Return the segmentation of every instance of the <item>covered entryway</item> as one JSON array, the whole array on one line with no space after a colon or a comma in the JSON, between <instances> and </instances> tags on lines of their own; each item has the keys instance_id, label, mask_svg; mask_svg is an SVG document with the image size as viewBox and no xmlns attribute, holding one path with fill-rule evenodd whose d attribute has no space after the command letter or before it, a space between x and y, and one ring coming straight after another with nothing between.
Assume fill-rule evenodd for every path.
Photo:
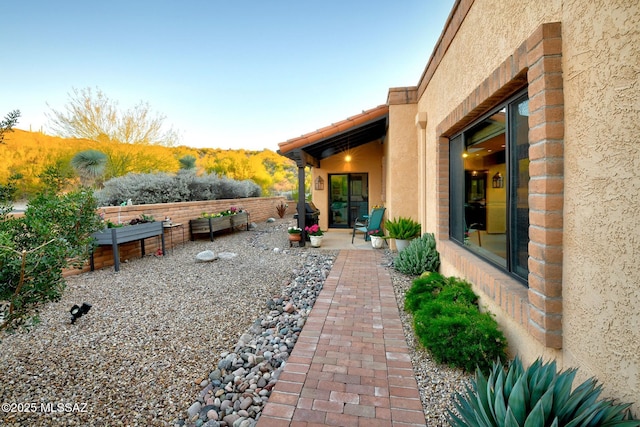
<instances>
[{"instance_id":1,"label":"covered entryway","mask_svg":"<svg viewBox=\"0 0 640 427\"><path fill-rule=\"evenodd\" d=\"M382 146L387 136L389 106L384 104L326 127L279 144L278 153L295 161L298 168L298 179L299 197L297 201L298 210L302 210L306 201L303 189L305 181L305 168L310 165L314 184L311 189L311 199L320 211L319 223L322 229L335 228L351 228L356 217L367 214L371 206L384 204L384 190L383 153ZM297 225L304 229L305 224L299 221Z\"/></svg>"}]
</instances>

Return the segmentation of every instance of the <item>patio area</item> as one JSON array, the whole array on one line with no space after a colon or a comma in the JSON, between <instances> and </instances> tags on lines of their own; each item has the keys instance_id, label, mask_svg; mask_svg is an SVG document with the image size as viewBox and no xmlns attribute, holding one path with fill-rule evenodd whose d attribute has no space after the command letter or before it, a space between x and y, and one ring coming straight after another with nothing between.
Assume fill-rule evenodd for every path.
<instances>
[{"instance_id":1,"label":"patio area","mask_svg":"<svg viewBox=\"0 0 640 427\"><path fill-rule=\"evenodd\" d=\"M373 250L371 241L365 241L363 233L356 233L353 243L351 242L352 238L352 229L339 229L331 228L330 230L325 230L322 241L321 249L334 250ZM310 246L309 241L305 245Z\"/></svg>"}]
</instances>

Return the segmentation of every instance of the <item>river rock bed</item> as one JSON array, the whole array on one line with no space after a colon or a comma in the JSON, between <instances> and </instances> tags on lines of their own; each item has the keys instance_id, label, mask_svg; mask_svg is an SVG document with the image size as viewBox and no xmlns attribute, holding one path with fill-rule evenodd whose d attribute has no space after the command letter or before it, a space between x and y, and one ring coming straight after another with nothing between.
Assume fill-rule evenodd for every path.
<instances>
[{"instance_id":1,"label":"river rock bed","mask_svg":"<svg viewBox=\"0 0 640 427\"><path fill-rule=\"evenodd\" d=\"M215 369L200 384L203 388L197 399L187 410L187 419L179 419L174 422L174 426L219 427L223 426L244 427L251 427L255 425L268 398L290 353L293 348L329 272L334 258L334 254L315 253L309 255L305 264L301 269L295 272L295 277L285 289L282 297L267 299L266 306L269 312L255 321L246 333L241 336L232 352L223 352Z\"/></svg>"}]
</instances>

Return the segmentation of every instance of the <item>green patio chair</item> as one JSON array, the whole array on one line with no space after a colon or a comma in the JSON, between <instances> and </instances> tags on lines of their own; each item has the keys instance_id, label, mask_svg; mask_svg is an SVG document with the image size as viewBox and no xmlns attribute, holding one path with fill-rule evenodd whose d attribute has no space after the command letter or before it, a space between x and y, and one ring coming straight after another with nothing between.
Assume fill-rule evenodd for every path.
<instances>
[{"instance_id":1,"label":"green patio chair","mask_svg":"<svg viewBox=\"0 0 640 427\"><path fill-rule=\"evenodd\" d=\"M363 232L365 241L369 241L370 236L369 231L377 230L381 229L383 216L386 208L382 207L383 208L374 208L369 215L366 215L361 218L356 218L353 229L352 236L352 244L353 244L356 232Z\"/></svg>"}]
</instances>

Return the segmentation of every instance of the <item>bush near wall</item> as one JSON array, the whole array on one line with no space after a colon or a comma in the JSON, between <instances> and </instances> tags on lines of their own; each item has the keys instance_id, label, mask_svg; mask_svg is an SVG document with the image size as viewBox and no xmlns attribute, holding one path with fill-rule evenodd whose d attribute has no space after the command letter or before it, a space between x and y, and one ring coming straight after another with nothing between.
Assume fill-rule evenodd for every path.
<instances>
[{"instance_id":1,"label":"bush near wall","mask_svg":"<svg viewBox=\"0 0 640 427\"><path fill-rule=\"evenodd\" d=\"M98 208L99 213L103 215L105 220L109 220L115 223L122 222L127 222L142 215L153 216L155 220L162 221L166 217L170 217L173 223L182 223L183 227L165 231L165 249L169 251L172 242L174 247L189 240L189 220L198 218L204 213L214 213L226 210L233 206L248 211L250 215L250 222L258 223L277 216L277 205L288 202L285 198L279 197L260 198L227 199L204 201L154 204L123 206L111 206ZM99 246L94 251L94 264L96 270L115 265L111 246ZM119 245L120 259L127 260L141 257L140 242L131 242ZM154 237L145 240L145 252L150 255L162 246L159 238ZM79 273L79 270L66 272L66 275ZM87 264L82 271L89 271L91 267ZM169 236L170 232L174 233L170 240Z\"/></svg>"},{"instance_id":2,"label":"bush near wall","mask_svg":"<svg viewBox=\"0 0 640 427\"><path fill-rule=\"evenodd\" d=\"M478 368L483 371L489 370L496 359L506 360L507 341L491 314L480 312L477 302L478 298L472 290L470 284L454 277L447 278L438 273L431 273L422 276L414 281L405 298L405 309L413 314L414 331L420 343L429 350L434 359L438 362L461 368L468 372L472 372Z\"/></svg>"}]
</instances>

